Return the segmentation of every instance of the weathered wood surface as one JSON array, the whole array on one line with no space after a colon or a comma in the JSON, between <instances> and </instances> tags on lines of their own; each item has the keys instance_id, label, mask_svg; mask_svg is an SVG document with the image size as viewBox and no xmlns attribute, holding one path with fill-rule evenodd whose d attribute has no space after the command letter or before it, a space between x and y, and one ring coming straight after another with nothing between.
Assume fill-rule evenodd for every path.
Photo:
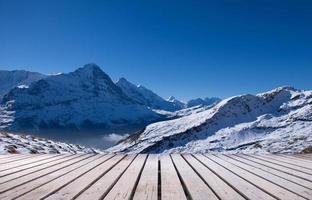
<instances>
[{"instance_id":1,"label":"weathered wood surface","mask_svg":"<svg viewBox=\"0 0 312 200\"><path fill-rule=\"evenodd\" d=\"M25 199L29 200L44 199L78 199L82 200L91 199L128 199L149 200L194 199L239 200L248 199L263 200L274 199L287 199L291 200L308 199L312 200L312 154L300 155L241 155L179 154L166 155L144 154L116 154L96 154L78 154L74 155L0 155L0 199Z\"/></svg>"}]
</instances>

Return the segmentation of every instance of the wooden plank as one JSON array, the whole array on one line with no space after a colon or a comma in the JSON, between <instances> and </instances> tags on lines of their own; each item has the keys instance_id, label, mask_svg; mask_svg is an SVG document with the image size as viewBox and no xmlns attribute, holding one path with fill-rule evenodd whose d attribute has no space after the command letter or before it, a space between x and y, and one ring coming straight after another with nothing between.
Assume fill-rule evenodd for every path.
<instances>
[{"instance_id":1,"label":"wooden plank","mask_svg":"<svg viewBox=\"0 0 312 200\"><path fill-rule=\"evenodd\" d=\"M15 157L4 159L5 160L0 160L0 166L5 165L5 164L14 162L26 159L33 156L34 155L20 155Z\"/></svg>"},{"instance_id":2,"label":"wooden plank","mask_svg":"<svg viewBox=\"0 0 312 200\"><path fill-rule=\"evenodd\" d=\"M283 162L290 164L295 165L309 169L312 169L312 162L311 162L304 160L300 160L293 156L289 157L282 156L278 155L267 155L264 157L275 159L280 161Z\"/></svg>"},{"instance_id":3,"label":"wooden plank","mask_svg":"<svg viewBox=\"0 0 312 200\"><path fill-rule=\"evenodd\" d=\"M45 154L47 155L37 156L29 157L28 159L24 160L17 161L12 163L10 163L3 165L0 166L0 172L3 171L14 168L22 166L29 164L34 163L51 158L58 156L60 155L51 155Z\"/></svg>"},{"instance_id":4,"label":"wooden plank","mask_svg":"<svg viewBox=\"0 0 312 200\"><path fill-rule=\"evenodd\" d=\"M110 159L104 162L92 169L88 169L90 170L82 176L79 177L64 187L60 188L61 189L56 188L56 192L50 195L45 195L46 199L57 199L61 200L68 199L74 199L81 193L105 174L117 163L125 156L123 155L118 155L112 158L113 154L109 154ZM46 189L51 190L51 189L52 188L47 185ZM76 176L77 178L77 175L73 175ZM31 197L32 195L28 196Z\"/></svg>"},{"instance_id":5,"label":"wooden plank","mask_svg":"<svg viewBox=\"0 0 312 200\"><path fill-rule=\"evenodd\" d=\"M279 186L256 175L236 166L219 158L219 157L212 155L206 155L208 158L221 165L247 181L262 189L271 194L275 197L280 199L289 200L294 200L294 199L298 200L301 199L301 200L305 199Z\"/></svg>"},{"instance_id":6,"label":"wooden plank","mask_svg":"<svg viewBox=\"0 0 312 200\"><path fill-rule=\"evenodd\" d=\"M246 199L243 197L230 186L215 174L196 159L191 155L183 155L183 156L194 169L199 174L218 196L221 199L230 199L241 200Z\"/></svg>"},{"instance_id":7,"label":"wooden plank","mask_svg":"<svg viewBox=\"0 0 312 200\"><path fill-rule=\"evenodd\" d=\"M266 160L258 159L258 158L247 155L239 155L239 156L250 160L274 169L276 169L294 176L296 176L309 181L312 181L312 176L308 174L295 170L294 170L290 168L285 167L281 165L278 165L274 163L265 161Z\"/></svg>"},{"instance_id":8,"label":"wooden plank","mask_svg":"<svg viewBox=\"0 0 312 200\"><path fill-rule=\"evenodd\" d=\"M43 164L51 162L54 160L58 160L63 158L66 157L71 156L69 155L59 155L57 156L48 158L34 163L30 163L26 165L21 166L12 168L5 170L1 171L0 173L0 177L6 176L12 174L12 173L16 173L21 171L36 167L37 166L43 165Z\"/></svg>"},{"instance_id":9,"label":"wooden plank","mask_svg":"<svg viewBox=\"0 0 312 200\"><path fill-rule=\"evenodd\" d=\"M312 154L310 153L308 154L295 154L295 155L303 158L308 160L312 160Z\"/></svg>"},{"instance_id":10,"label":"wooden plank","mask_svg":"<svg viewBox=\"0 0 312 200\"><path fill-rule=\"evenodd\" d=\"M278 176L285 179L293 182L300 185L305 187L309 189L312 189L312 182L306 180L289 174L284 172L264 165L247 159L236 155L231 155L231 158L243 163L247 164L251 166L259 168L274 175Z\"/></svg>"},{"instance_id":11,"label":"wooden plank","mask_svg":"<svg viewBox=\"0 0 312 200\"><path fill-rule=\"evenodd\" d=\"M190 197L193 199L203 200L208 199L213 199L217 200L218 199L216 195L214 193L202 180L187 163L181 156L181 155L176 154L171 155L171 156L177 170L178 174L180 174L182 180Z\"/></svg>"},{"instance_id":12,"label":"wooden plank","mask_svg":"<svg viewBox=\"0 0 312 200\"><path fill-rule=\"evenodd\" d=\"M44 176L37 177L36 179L29 181L25 184L22 184L11 189L5 192L0 194L0 199L2 200L11 199L15 199L20 196L32 190L61 176L77 168L86 164L87 164L93 160L98 158L100 155L95 156L93 155L83 155L81 156L76 158L65 164L65 163L60 167L56 168L52 171L43 175Z\"/></svg>"},{"instance_id":13,"label":"wooden plank","mask_svg":"<svg viewBox=\"0 0 312 200\"><path fill-rule=\"evenodd\" d=\"M147 155L143 154L139 154L121 177L104 199L111 200L111 199L118 200L130 199L132 196L134 192L136 184L139 179L140 174L144 166Z\"/></svg>"},{"instance_id":14,"label":"wooden plank","mask_svg":"<svg viewBox=\"0 0 312 200\"><path fill-rule=\"evenodd\" d=\"M279 161L276 159L268 158L264 156L253 155L249 155L255 157L259 159L273 163L279 165L295 170L305 173L312 175L312 169L309 169L302 167L291 164L290 164L283 162Z\"/></svg>"},{"instance_id":15,"label":"wooden plank","mask_svg":"<svg viewBox=\"0 0 312 200\"><path fill-rule=\"evenodd\" d=\"M194 155L197 159L203 163L203 164L220 177L234 188L239 191L240 191L243 196L248 199L263 200L271 200L275 199L275 198L252 184L246 181L242 178L233 173L226 168L219 165L206 157L202 155Z\"/></svg>"},{"instance_id":16,"label":"wooden plank","mask_svg":"<svg viewBox=\"0 0 312 200\"><path fill-rule=\"evenodd\" d=\"M184 191L177 173L171 159L169 155L163 155L160 157L161 175L161 199L164 200L172 200L174 199L185 200L187 199Z\"/></svg>"},{"instance_id":17,"label":"wooden plank","mask_svg":"<svg viewBox=\"0 0 312 200\"><path fill-rule=\"evenodd\" d=\"M98 199L103 199L121 176L130 165L136 156L137 155L131 154L133 155L128 155L123 159L107 173L91 185L76 198L77 200Z\"/></svg>"},{"instance_id":18,"label":"wooden plank","mask_svg":"<svg viewBox=\"0 0 312 200\"><path fill-rule=\"evenodd\" d=\"M0 178L0 185L15 179L31 174L39 171L56 165L60 163L62 163L73 158L75 156L71 155L70 156L66 155L68 156L61 156L61 158L53 160L50 162L45 163L38 166L31 167L31 168L20 171L18 171L14 173L10 173L10 171L0 172L0 173L2 176ZM14 169L11 170L15 170L15 167Z\"/></svg>"},{"instance_id":19,"label":"wooden plank","mask_svg":"<svg viewBox=\"0 0 312 200\"><path fill-rule=\"evenodd\" d=\"M231 156L227 157L228 156L217 155L217 157L236 166L249 172L275 184L298 195L299 196L309 199L312 198L312 190L306 188L294 183L287 180L271 174L258 168L254 167L251 166L238 161L231 158Z\"/></svg>"},{"instance_id":20,"label":"wooden plank","mask_svg":"<svg viewBox=\"0 0 312 200\"><path fill-rule=\"evenodd\" d=\"M11 158L22 155L23 154L0 154L0 160L7 159L7 158Z\"/></svg>"},{"instance_id":21,"label":"wooden plank","mask_svg":"<svg viewBox=\"0 0 312 200\"><path fill-rule=\"evenodd\" d=\"M80 167L73 170L68 173L53 180L32 190L26 194L21 196L17 199L31 200L32 199L41 199L45 198L49 196L52 197L49 199L71 199L76 195L69 195L75 193L75 190L79 192L83 189L89 184L92 184L93 178L92 173L96 172L99 173L104 173L107 169L103 166L111 166L112 163L116 162L115 159L110 159L115 155L112 154L108 155L98 155L87 160L81 162L88 164L82 165ZM58 192L61 190L63 192ZM49 195L54 194L51 196ZM41 177L44 178L46 177Z\"/></svg>"},{"instance_id":22,"label":"wooden plank","mask_svg":"<svg viewBox=\"0 0 312 200\"><path fill-rule=\"evenodd\" d=\"M147 159L143 170L138 184L135 191L134 196L133 198L137 200L157 200L158 196L158 155L152 154L150 154Z\"/></svg>"},{"instance_id":23,"label":"wooden plank","mask_svg":"<svg viewBox=\"0 0 312 200\"><path fill-rule=\"evenodd\" d=\"M173 199L234 199L238 200L247 199L312 199L312 175L301 170L310 170L312 160L288 155L267 155L263 156L237 155L192 155L161 155L158 160L158 155L109 155L79 155L27 155L28 158L20 159L24 156L5 156L3 160L12 161L0 166L0 191L0 199L22 199L26 200L41 199L76 199L80 200L91 199L148 199L153 200L160 199L164 200ZM15 161L11 160L15 157Z\"/></svg>"},{"instance_id":24,"label":"wooden plank","mask_svg":"<svg viewBox=\"0 0 312 200\"><path fill-rule=\"evenodd\" d=\"M294 155L290 155L280 154L277 156L285 157L291 159L295 160L293 161L298 161L296 160L303 162L305 162L311 164L312 162L312 160L307 159L300 157L296 156L296 154Z\"/></svg>"},{"instance_id":25,"label":"wooden plank","mask_svg":"<svg viewBox=\"0 0 312 200\"><path fill-rule=\"evenodd\" d=\"M47 168L43 170L35 172L19 178L13 180L5 183L6 184L1 184L0 191L0 193L6 192L6 191L11 189L29 182L41 177L47 175L65 167L70 164L77 162L85 158L91 156L89 155L76 155L72 157L64 162L61 163L52 167Z\"/></svg>"}]
</instances>

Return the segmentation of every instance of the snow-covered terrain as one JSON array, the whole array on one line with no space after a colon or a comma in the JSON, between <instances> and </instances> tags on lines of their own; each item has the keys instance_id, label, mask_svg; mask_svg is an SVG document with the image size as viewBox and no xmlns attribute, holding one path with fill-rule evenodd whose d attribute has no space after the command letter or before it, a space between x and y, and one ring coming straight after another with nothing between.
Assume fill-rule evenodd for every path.
<instances>
[{"instance_id":1,"label":"snow-covered terrain","mask_svg":"<svg viewBox=\"0 0 312 200\"><path fill-rule=\"evenodd\" d=\"M209 97L203 99L201 98L194 99L187 101L187 103L185 105L186 108L190 108L196 106L210 106L218 103L222 100L216 97L207 98Z\"/></svg>"},{"instance_id":2,"label":"snow-covered terrain","mask_svg":"<svg viewBox=\"0 0 312 200\"><path fill-rule=\"evenodd\" d=\"M0 132L0 154L19 154L17 153L26 154L64 154L68 153L72 154L79 153L103 153L99 150L91 148L87 148L79 145L69 144L61 142L57 142L41 138L28 135L18 135L1 131Z\"/></svg>"},{"instance_id":3,"label":"snow-covered terrain","mask_svg":"<svg viewBox=\"0 0 312 200\"><path fill-rule=\"evenodd\" d=\"M179 100L172 96L170 97L166 100L156 94L152 91L148 89L141 85L135 85L124 78L120 78L116 83L116 85L120 87L125 94L132 99L142 104L147 106L152 109L157 110L173 112L179 111L186 108L191 108L199 106L203 107L206 106L211 106L221 101L221 99L215 97L202 99L202 98L193 99L186 102L179 101Z\"/></svg>"},{"instance_id":4,"label":"snow-covered terrain","mask_svg":"<svg viewBox=\"0 0 312 200\"><path fill-rule=\"evenodd\" d=\"M163 118L159 114L150 109L146 106L139 103L129 97L95 64L88 64L73 72L66 74L61 74L47 77L38 81L34 82L28 87L16 87L4 96L1 104L0 115L0 127L12 130L21 130L43 128L104 128L125 126L129 126L135 124L143 124Z\"/></svg>"},{"instance_id":5,"label":"snow-covered terrain","mask_svg":"<svg viewBox=\"0 0 312 200\"><path fill-rule=\"evenodd\" d=\"M12 88L17 87L28 87L32 82L37 81L47 76L44 75L36 72L32 72L21 70L14 70L12 71L0 70L0 100L3 96L3 95L10 91Z\"/></svg>"},{"instance_id":6,"label":"snow-covered terrain","mask_svg":"<svg viewBox=\"0 0 312 200\"><path fill-rule=\"evenodd\" d=\"M140 85L135 85L131 83L124 78L120 78L116 83L116 85L120 87L125 94L132 99L136 101L153 109L169 111L174 111L179 110L184 108L184 105L178 103L174 101L168 101L159 96L150 90Z\"/></svg>"},{"instance_id":7,"label":"snow-covered terrain","mask_svg":"<svg viewBox=\"0 0 312 200\"><path fill-rule=\"evenodd\" d=\"M223 100L214 107L176 119L172 120L155 123L148 125L143 131L131 136L108 150L113 152L172 153L176 152L193 153L219 152L236 153L254 153L258 152L285 153L305 152L310 150L312 145L312 91L305 91L299 90L289 87L281 87L268 92L256 95L245 95L237 96Z\"/></svg>"}]
</instances>

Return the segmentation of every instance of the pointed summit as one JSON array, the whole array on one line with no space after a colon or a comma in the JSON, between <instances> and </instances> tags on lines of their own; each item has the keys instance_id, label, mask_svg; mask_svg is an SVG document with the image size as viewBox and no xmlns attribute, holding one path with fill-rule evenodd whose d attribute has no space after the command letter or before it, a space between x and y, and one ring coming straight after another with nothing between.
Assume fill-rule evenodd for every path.
<instances>
[{"instance_id":1,"label":"pointed summit","mask_svg":"<svg viewBox=\"0 0 312 200\"><path fill-rule=\"evenodd\" d=\"M97 65L93 63L88 63L90 64L86 64L82 67L81 67L74 71L74 73L76 72L87 73L100 72L104 73L101 68Z\"/></svg>"},{"instance_id":2,"label":"pointed summit","mask_svg":"<svg viewBox=\"0 0 312 200\"><path fill-rule=\"evenodd\" d=\"M89 64L85 64L82 68L86 70L101 70L101 69L97 64L93 63L87 63Z\"/></svg>"},{"instance_id":3,"label":"pointed summit","mask_svg":"<svg viewBox=\"0 0 312 200\"><path fill-rule=\"evenodd\" d=\"M84 66L79 68L70 74L72 74L77 75L81 77L87 77L93 79L104 79L108 81L110 85L114 84L111 79L98 65L93 63L88 63L90 64L85 64Z\"/></svg>"},{"instance_id":4,"label":"pointed summit","mask_svg":"<svg viewBox=\"0 0 312 200\"><path fill-rule=\"evenodd\" d=\"M167 99L168 100L166 101L173 102L177 99L173 96L171 96Z\"/></svg>"}]
</instances>

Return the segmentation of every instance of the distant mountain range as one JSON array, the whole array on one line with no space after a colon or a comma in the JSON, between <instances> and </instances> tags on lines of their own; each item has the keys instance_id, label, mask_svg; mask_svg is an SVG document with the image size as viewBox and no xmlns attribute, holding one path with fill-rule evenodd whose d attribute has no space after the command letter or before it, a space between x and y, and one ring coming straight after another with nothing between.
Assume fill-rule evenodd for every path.
<instances>
[{"instance_id":1,"label":"distant mountain range","mask_svg":"<svg viewBox=\"0 0 312 200\"><path fill-rule=\"evenodd\" d=\"M22 70L14 70L12 71L0 70L0 99L13 88L18 86L21 87L29 85L31 83L46 77L47 76L36 72L30 72Z\"/></svg>"},{"instance_id":2,"label":"distant mountain range","mask_svg":"<svg viewBox=\"0 0 312 200\"><path fill-rule=\"evenodd\" d=\"M46 130L89 130L89 134L94 134L93 130L110 130L109 140L117 141L113 138L122 138L126 136L115 134L121 129L131 127L137 127L133 130L142 130L132 134L107 150L111 152L142 153L173 153L177 152L194 153L220 152L225 153L287 153L312 152L312 91L299 90L291 87L280 87L268 92L255 95L249 94L231 97L222 101L218 98L200 98L184 102L172 97L165 99L156 94L152 91L140 85L136 85L123 78L115 82L96 64L88 64L70 73L53 75L43 75L35 72L19 71L0 71L0 130L22 132L41 131L41 136L48 136ZM88 148L36 138L4 133L0 133L0 151L7 152L15 151L32 153L67 152L91 152L96 150ZM103 135L93 138L98 143L104 142ZM74 134L68 137L80 137ZM102 146L111 146L111 143ZM59 140L56 136L52 138Z\"/></svg>"},{"instance_id":3,"label":"distant mountain range","mask_svg":"<svg viewBox=\"0 0 312 200\"><path fill-rule=\"evenodd\" d=\"M299 90L289 87L281 87L268 92L255 95L250 94L232 97L224 100L213 107L195 112L177 119L154 123L149 125L143 130L127 138L108 150L114 152L141 153L173 153L177 152L188 153L207 153L211 152L234 153L261 153L265 152L278 153L289 153L312 152L312 91Z\"/></svg>"},{"instance_id":4,"label":"distant mountain range","mask_svg":"<svg viewBox=\"0 0 312 200\"><path fill-rule=\"evenodd\" d=\"M115 83L111 79L107 74L102 71L100 67L95 64L88 64L71 73L48 76L33 72L19 71L0 71L0 77L4 77L2 85L2 98L0 106L0 128L8 130L60 129L116 129L129 126L139 126L143 127L152 122L163 120L173 116L161 111L173 112L190 107L189 102L183 103L175 99L166 100L156 94L150 90L142 86L137 86L122 78ZM216 98L208 103L204 102L192 103L192 106L207 106L215 103L220 100Z\"/></svg>"}]
</instances>

